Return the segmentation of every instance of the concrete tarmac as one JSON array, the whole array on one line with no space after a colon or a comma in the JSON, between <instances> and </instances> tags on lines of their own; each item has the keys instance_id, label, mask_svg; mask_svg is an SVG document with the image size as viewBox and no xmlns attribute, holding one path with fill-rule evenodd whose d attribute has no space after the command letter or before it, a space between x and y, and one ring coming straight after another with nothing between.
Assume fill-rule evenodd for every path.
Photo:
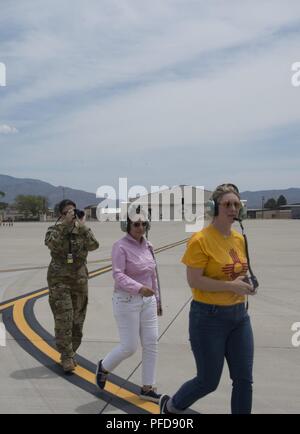
<instances>
[{"instance_id":1,"label":"concrete tarmac","mask_svg":"<svg viewBox=\"0 0 300 434\"><path fill-rule=\"evenodd\" d=\"M300 321L300 220L247 220L244 225L248 236L253 269L259 278L260 286L258 294L249 300L255 343L253 413L300 413L300 348L292 345L292 324ZM92 413L118 414L129 410L114 405L114 400L105 400L99 395L91 393L92 386L85 387L66 380L47 360L37 359L29 349L31 343L22 346L22 339L6 333L6 347L0 347L0 413ZM173 394L181 384L195 375L195 366L188 339L188 316L191 293L186 281L185 268L180 262L185 249L185 242L157 254L165 315L160 320L160 335L157 386L159 392ZM50 255L43 242L48 223L19 223L11 227L0 227L0 303L22 296L47 286L46 276ZM113 283L111 271L92 278L89 282L89 308L84 330L84 338L79 354L93 365L118 343L118 334L112 312L111 302ZM110 264L111 244L122 236L118 223L90 223L91 227L100 243L100 249L89 255L89 272ZM203 413L230 413L231 382L226 364L218 390L194 404L192 410ZM189 238L183 223L161 223L153 223L149 238L155 249ZM53 336L53 321L46 296L36 299L33 309L34 321ZM140 367L131 375L141 360L141 353L139 349L136 354L121 364L115 371L116 375L138 386L141 381Z\"/></svg>"}]
</instances>

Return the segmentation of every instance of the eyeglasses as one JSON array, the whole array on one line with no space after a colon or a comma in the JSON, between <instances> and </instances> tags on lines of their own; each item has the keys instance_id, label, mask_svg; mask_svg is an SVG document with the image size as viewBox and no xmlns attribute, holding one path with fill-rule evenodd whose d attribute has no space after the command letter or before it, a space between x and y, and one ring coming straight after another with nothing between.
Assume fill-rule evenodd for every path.
<instances>
[{"instance_id":1,"label":"eyeglasses","mask_svg":"<svg viewBox=\"0 0 300 434\"><path fill-rule=\"evenodd\" d=\"M147 226L147 222L134 222L133 225L135 228L141 227L139 226L145 227Z\"/></svg>"},{"instance_id":2,"label":"eyeglasses","mask_svg":"<svg viewBox=\"0 0 300 434\"><path fill-rule=\"evenodd\" d=\"M221 205L225 207L227 209L228 209L233 206L234 208L238 210L241 209L241 202L237 201L225 201L219 204L220 205Z\"/></svg>"}]
</instances>

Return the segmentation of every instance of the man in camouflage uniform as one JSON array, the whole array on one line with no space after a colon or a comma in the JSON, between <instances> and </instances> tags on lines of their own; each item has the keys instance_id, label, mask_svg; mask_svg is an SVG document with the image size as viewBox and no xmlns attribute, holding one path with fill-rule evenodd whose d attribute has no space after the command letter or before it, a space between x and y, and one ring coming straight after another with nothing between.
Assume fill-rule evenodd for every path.
<instances>
[{"instance_id":1,"label":"man in camouflage uniform","mask_svg":"<svg viewBox=\"0 0 300 434\"><path fill-rule=\"evenodd\" d=\"M91 230L84 225L83 220L74 217L75 203L69 200L65 200L60 203L59 207L61 218L61 223L54 226L49 227L45 239L45 243L50 250L52 259L49 267L47 276L49 288L49 303L54 316L56 344L57 348L61 355L61 360L63 368L65 372L71 372L76 368L75 354L81 343L83 326L86 314L88 299L88 270L86 265L88 252L95 250L99 247L99 243L95 238Z\"/></svg>"}]
</instances>

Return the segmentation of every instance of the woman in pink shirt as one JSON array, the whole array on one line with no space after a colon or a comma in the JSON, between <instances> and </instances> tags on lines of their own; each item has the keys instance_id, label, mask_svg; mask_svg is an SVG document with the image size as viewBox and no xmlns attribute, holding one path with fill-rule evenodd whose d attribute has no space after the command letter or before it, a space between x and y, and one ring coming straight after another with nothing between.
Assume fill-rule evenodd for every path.
<instances>
[{"instance_id":1,"label":"woman in pink shirt","mask_svg":"<svg viewBox=\"0 0 300 434\"><path fill-rule=\"evenodd\" d=\"M115 281L113 299L113 310L119 331L120 342L104 359L99 361L96 374L96 381L99 388L104 389L108 374L116 368L122 361L135 353L140 340L142 347L142 380L143 384L140 394L140 398L154 402L158 402L160 397L155 391L157 355L158 327L158 315L161 311L158 295L158 288L156 274L156 265L152 253L152 245L144 238L145 231L149 223L144 214L140 213L139 220L133 222L128 217L127 226L127 235L113 244L112 255L113 277Z\"/></svg>"}]
</instances>

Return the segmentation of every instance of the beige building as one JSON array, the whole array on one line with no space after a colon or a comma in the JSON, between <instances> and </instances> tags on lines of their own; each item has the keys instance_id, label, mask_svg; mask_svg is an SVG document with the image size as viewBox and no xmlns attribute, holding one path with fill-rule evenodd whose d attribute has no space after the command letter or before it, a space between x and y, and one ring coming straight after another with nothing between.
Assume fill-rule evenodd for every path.
<instances>
[{"instance_id":1,"label":"beige building","mask_svg":"<svg viewBox=\"0 0 300 434\"><path fill-rule=\"evenodd\" d=\"M142 205L144 209L148 211L152 221L186 221L190 222L197 217L198 218L204 216L204 203L211 197L211 192L194 186L180 185L154 192L144 196L133 198L130 201L136 205Z\"/></svg>"},{"instance_id":2,"label":"beige building","mask_svg":"<svg viewBox=\"0 0 300 434\"><path fill-rule=\"evenodd\" d=\"M300 219L300 204L289 204L291 205L286 205L282 206L278 209L274 210L267 209L261 210L263 209L249 209L248 212L248 218L255 219Z\"/></svg>"}]
</instances>

